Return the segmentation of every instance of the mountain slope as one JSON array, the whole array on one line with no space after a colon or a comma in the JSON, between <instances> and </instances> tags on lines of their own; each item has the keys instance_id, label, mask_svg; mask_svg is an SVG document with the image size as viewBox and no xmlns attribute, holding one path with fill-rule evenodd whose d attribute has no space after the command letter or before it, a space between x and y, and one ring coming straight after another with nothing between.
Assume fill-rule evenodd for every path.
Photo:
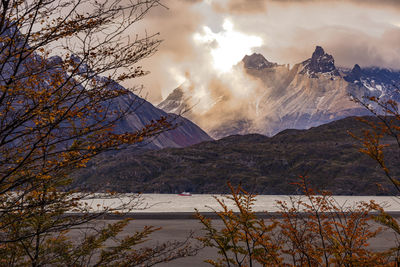
<instances>
[{"instance_id":1,"label":"mountain slope","mask_svg":"<svg viewBox=\"0 0 400 267\"><path fill-rule=\"evenodd\" d=\"M106 85L106 89L112 91L123 91L127 93L104 103L107 105L106 109L117 112L124 111L124 117L115 124L114 131L118 133L133 132L142 129L148 124L162 117L166 117L168 121L177 126L175 129L165 132L139 145L140 146L144 145L148 148L183 147L195 144L200 142L212 140L201 128L189 120L175 114L169 114L162 110L152 105L151 103L129 91L117 83L104 77L98 76L93 76L99 83L103 83ZM92 71L83 64L80 70L81 73L92 73ZM75 63L79 64L80 60L77 56L73 56ZM113 120L112 115L109 119Z\"/></svg>"},{"instance_id":2,"label":"mountain slope","mask_svg":"<svg viewBox=\"0 0 400 267\"><path fill-rule=\"evenodd\" d=\"M116 123L114 131L118 133L131 132L143 129L146 125L165 116L172 124L177 125L176 129L165 132L142 144L149 148L180 147L191 145L204 141L213 140L202 129L192 122L187 119L173 114L169 114L162 110L155 107L150 103L108 78L100 76L86 64L82 62L78 56L72 54L70 59L77 68L76 72L68 74L62 58L58 56L48 57L43 57L34 51L31 56L26 56L20 63L20 52L18 52L21 46L26 46L26 51L30 50L24 36L20 33L16 27L11 27L0 34L4 39L11 38L13 41L11 45L5 42L5 44L0 41L0 47L4 48L3 63L3 67L0 72L0 84L4 84L12 76L16 76L16 80L20 82L25 82L35 90L50 90L52 86L57 87L53 81L57 76L62 77L67 81L71 81L71 92L88 92L96 86L107 92L114 92L118 91L125 92L118 97L102 98L102 101L98 101L102 106L105 118L97 118L96 114L89 114L94 116L84 118L84 120L95 122L102 119L105 123L114 121L119 115L124 114L124 118ZM75 97L70 96L65 101L65 105L83 106L89 104L85 97ZM26 74L36 74L36 83L33 87ZM14 97L9 101L13 101L14 108L24 110ZM30 127L32 121L28 120L21 127ZM80 125L80 118L76 117L74 120L75 125ZM11 56L7 56L5 52L8 49ZM91 83L92 78L97 83ZM68 88L67 84L63 88ZM7 49L2 47L6 45Z\"/></svg>"},{"instance_id":3,"label":"mountain slope","mask_svg":"<svg viewBox=\"0 0 400 267\"><path fill-rule=\"evenodd\" d=\"M213 139L198 126L186 118L173 114L168 114L162 110L153 106L152 104L132 93L130 93L117 99L114 105L123 110L129 108L129 104L133 102L137 103L136 107L131 110L122 120L117 123L115 130L119 132L132 132L140 129L153 120L156 120L162 117L167 117L172 124L176 125L175 129L163 133L152 139L148 147L160 148L171 147L183 147L188 146L205 141L209 141Z\"/></svg>"},{"instance_id":4,"label":"mountain slope","mask_svg":"<svg viewBox=\"0 0 400 267\"><path fill-rule=\"evenodd\" d=\"M76 174L77 180L75 186L82 188L93 188L126 192L175 193L186 191L197 193L228 193L226 182L230 181L234 184L241 183L246 189L256 193L265 194L290 194L297 193L296 188L290 184L295 181L299 175L307 175L314 186L330 190L335 194L360 195L372 195L381 193L374 184L381 183L385 188L393 189L383 175L377 164L361 153L354 146L355 140L348 134L348 130L360 135L365 125L351 117L307 130L286 130L271 138L257 134L241 136L237 135L224 138L217 141L205 142L185 148L173 148L136 154L126 151L102 158L98 158L85 169ZM398 154L393 152L396 146L388 147L387 161L390 162L389 167L396 176L400 174L400 160Z\"/></svg>"},{"instance_id":5,"label":"mountain slope","mask_svg":"<svg viewBox=\"0 0 400 267\"><path fill-rule=\"evenodd\" d=\"M374 96L399 100L400 72L386 69L372 68L361 68L357 65L351 70L336 67L334 58L324 51L322 47L317 46L312 56L308 59L291 67L270 62L259 53L244 57L242 65L249 82L254 81L259 85L253 97L241 100L243 102L236 105L246 107L231 111L232 116L227 116L218 124L209 125L209 121L218 121L218 115L226 106L229 96L220 95L215 99L215 104L206 112L200 114L189 110L184 116L196 122L213 137L218 139L233 134L242 134L257 133L271 136L285 129L291 128L306 129L349 116L369 115L368 111L351 100L350 94L362 100L365 96ZM192 95L196 88L187 91L187 86L181 86L173 91L158 107L169 112L179 113L195 105Z\"/></svg>"}]
</instances>

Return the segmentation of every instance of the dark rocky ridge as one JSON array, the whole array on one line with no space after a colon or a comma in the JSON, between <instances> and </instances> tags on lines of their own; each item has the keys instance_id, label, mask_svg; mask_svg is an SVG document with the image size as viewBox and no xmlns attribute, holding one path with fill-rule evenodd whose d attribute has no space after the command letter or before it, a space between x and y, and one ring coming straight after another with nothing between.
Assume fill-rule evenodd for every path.
<instances>
[{"instance_id":1,"label":"dark rocky ridge","mask_svg":"<svg viewBox=\"0 0 400 267\"><path fill-rule=\"evenodd\" d=\"M311 77L313 78L317 78L317 73L330 73L335 76L340 76L339 72L338 71L335 66L334 59L332 55L325 53L324 49L322 47L318 46L317 46L311 58L301 63L304 67L302 71L299 73L303 74L307 74Z\"/></svg>"},{"instance_id":2,"label":"dark rocky ridge","mask_svg":"<svg viewBox=\"0 0 400 267\"><path fill-rule=\"evenodd\" d=\"M379 85L379 84L392 85L400 88L400 71L375 67L371 67L361 68L357 63L353 68L344 78L347 81L353 83L358 83L364 81L369 81Z\"/></svg>"},{"instance_id":3,"label":"dark rocky ridge","mask_svg":"<svg viewBox=\"0 0 400 267\"><path fill-rule=\"evenodd\" d=\"M353 83L360 80L363 74L361 68L358 64L355 64L353 68L344 78L347 81Z\"/></svg>"},{"instance_id":4,"label":"dark rocky ridge","mask_svg":"<svg viewBox=\"0 0 400 267\"><path fill-rule=\"evenodd\" d=\"M299 175L307 175L313 185L319 189L327 189L335 194L350 195L364 195L385 194L377 189L376 183L380 183L389 190L393 189L376 163L360 152L354 147L356 142L347 131L359 134L367 126L351 117L307 130L286 130L271 138L258 134L230 136L217 141L205 142L185 148L143 152L135 154L128 150L114 155L96 159L86 168L76 175L76 186L82 188L98 188L100 184L102 190L114 190L122 192L177 193L184 191L196 193L228 193L226 182L229 181L236 185L240 183L248 190L261 194L296 194L298 189L290 184L297 181ZM386 149L387 163L395 176L400 174L400 161L395 144ZM385 140L390 143L390 138Z\"/></svg>"},{"instance_id":5,"label":"dark rocky ridge","mask_svg":"<svg viewBox=\"0 0 400 267\"><path fill-rule=\"evenodd\" d=\"M257 53L253 53L253 54L249 56L247 54L242 60L243 64L244 62L244 67L250 69L259 69L257 70L268 68L277 67L278 65L277 63L273 63L268 61L263 55Z\"/></svg>"},{"instance_id":6,"label":"dark rocky ridge","mask_svg":"<svg viewBox=\"0 0 400 267\"><path fill-rule=\"evenodd\" d=\"M400 102L400 71L396 70L379 68L377 67L367 67L361 68L357 63L351 71L344 72L345 75L343 79L349 82L349 92L360 99L373 96L378 98L382 101L393 100ZM374 108L378 111L381 111L381 109L373 103L371 103Z\"/></svg>"}]
</instances>

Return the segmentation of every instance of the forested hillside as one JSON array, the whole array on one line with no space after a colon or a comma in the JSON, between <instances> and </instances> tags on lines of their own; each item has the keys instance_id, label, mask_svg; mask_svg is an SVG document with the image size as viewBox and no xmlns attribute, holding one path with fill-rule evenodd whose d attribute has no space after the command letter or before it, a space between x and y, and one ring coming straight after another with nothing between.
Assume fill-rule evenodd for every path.
<instances>
[{"instance_id":1,"label":"forested hillside","mask_svg":"<svg viewBox=\"0 0 400 267\"><path fill-rule=\"evenodd\" d=\"M341 120L307 130L286 130L271 138L259 135L230 136L217 141L205 142L185 148L173 148L137 153L128 150L117 153L105 155L90 162L87 168L75 174L78 178L74 186L82 188L95 188L103 190L114 190L123 192L174 193L185 191L197 193L220 193L227 192L227 181L237 184L241 183L247 190L261 194L295 194L297 189L290 184L300 175L307 175L316 188L331 190L334 194L353 195L371 195L389 193L378 189L376 183L381 183L384 187L393 188L385 179L381 170L370 158L359 152L355 146L357 142L347 131L360 135L363 129L367 129L366 125L352 117ZM391 153L395 146L387 147L387 161L395 174L400 174L398 153Z\"/></svg>"}]
</instances>

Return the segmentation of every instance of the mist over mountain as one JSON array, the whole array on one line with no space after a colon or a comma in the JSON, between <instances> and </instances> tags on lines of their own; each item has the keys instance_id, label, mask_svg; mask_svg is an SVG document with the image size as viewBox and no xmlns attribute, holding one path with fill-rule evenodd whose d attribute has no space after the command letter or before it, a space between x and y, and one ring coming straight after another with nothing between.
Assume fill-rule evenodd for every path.
<instances>
[{"instance_id":1,"label":"mist over mountain","mask_svg":"<svg viewBox=\"0 0 400 267\"><path fill-rule=\"evenodd\" d=\"M120 109L124 110L129 109L129 105L132 103L137 103L131 109L114 127L114 131L121 133L126 132L134 132L143 128L153 120L156 120L162 117L166 117L174 125L176 125L175 129L164 132L142 144L138 144L140 147L144 145L149 148L183 147L199 143L205 141L209 141L213 139L198 126L186 118L173 114L168 114L162 110L154 106L149 102L131 92L114 100L112 107L116 110ZM115 83L113 87L122 87Z\"/></svg>"},{"instance_id":2,"label":"mist over mountain","mask_svg":"<svg viewBox=\"0 0 400 267\"><path fill-rule=\"evenodd\" d=\"M85 75L95 80L100 86L104 86L104 90L125 92L117 97L103 101L105 113L105 122L113 122L119 115L123 115L121 120L117 120L113 129L114 133L136 132L152 122L164 117L173 125L177 127L136 145L151 148L180 147L192 145L204 141L212 140L208 134L191 121L175 114L169 114L162 110L152 105L152 104L109 78L98 75L86 64L81 62L81 59L75 55L71 55L71 58L78 67L76 75L72 77L61 67L63 63L63 59L59 56L43 57L36 53L33 53L32 57L26 57L22 62L15 56L1 55L6 63L1 71L0 85L12 75L16 76L23 75L28 66L41 63L40 68L45 68L45 72L39 72L38 79L41 82L36 85L36 90L43 88L48 88L53 75L58 74L71 79L76 80ZM8 30L0 34L2 38L12 37L15 43L10 49L12 55L16 53L25 40L18 30L11 26ZM92 85L88 82L83 83L76 81L75 87L76 91L81 91L90 90ZM76 106L88 104L83 100L79 100ZM22 127L29 127L32 121L27 120ZM20 80L27 81L27 77L19 77ZM0 42L0 48L6 49L3 43ZM79 124L80 118L75 118L75 123ZM88 120L96 120L93 118L84 118ZM14 73L16 68L20 71ZM19 63L22 67L17 67Z\"/></svg>"},{"instance_id":3,"label":"mist over mountain","mask_svg":"<svg viewBox=\"0 0 400 267\"><path fill-rule=\"evenodd\" d=\"M217 139L234 134L245 134L256 133L271 136L285 129L306 129L346 117L351 116L369 115L368 111L352 100L352 96L361 99L370 96L400 100L399 88L400 82L400 72L395 70L378 68L362 68L356 64L353 69L336 67L334 57L326 52L318 45L311 57L303 62L291 66L270 62L260 54L246 55L236 68L244 72L249 85L252 89L250 93L243 97L232 100L232 96L224 90L214 90L208 110L198 111L197 106L201 100L196 96L196 88L189 81L174 90L158 107L167 112L181 114L195 122L212 136Z\"/></svg>"},{"instance_id":4,"label":"mist over mountain","mask_svg":"<svg viewBox=\"0 0 400 267\"><path fill-rule=\"evenodd\" d=\"M123 95L111 100L109 109L117 111L122 110L127 112L115 125L113 131L118 133L133 132L143 129L148 124L165 116L171 124L176 126L174 129L164 132L155 137L138 144L139 147L155 148L156 149L170 147L183 147L199 143L205 141L209 141L213 139L198 126L189 120L176 114L168 114L164 111L154 106L149 102L130 91ZM108 90L128 90L117 83L113 82L108 85ZM103 79L102 77L98 77L99 80Z\"/></svg>"}]
</instances>

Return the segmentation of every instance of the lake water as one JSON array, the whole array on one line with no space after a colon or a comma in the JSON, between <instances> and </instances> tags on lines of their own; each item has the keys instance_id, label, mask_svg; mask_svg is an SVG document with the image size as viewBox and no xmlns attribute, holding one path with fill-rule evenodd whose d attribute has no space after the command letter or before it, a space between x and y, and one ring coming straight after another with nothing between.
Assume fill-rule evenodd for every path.
<instances>
[{"instance_id":1,"label":"lake water","mask_svg":"<svg viewBox=\"0 0 400 267\"><path fill-rule=\"evenodd\" d=\"M96 209L100 209L105 206L111 207L115 207L123 205L129 206L134 212L145 213L192 212L196 209L202 212L209 212L213 209L219 210L221 209L214 197L215 196L225 200L226 205L231 208L234 208L233 202L227 199L222 195L200 194L196 194L189 196L181 196L174 194L144 194L139 199L135 198L134 202L128 203L133 198L126 197L109 199L97 198L91 199L86 201L90 206ZM360 201L368 201L372 200L384 207L386 211L400 211L400 197L382 196L334 196L335 201L339 204L347 207L351 206ZM285 201L289 202L290 198L289 196L279 195L258 195L252 209L256 212L261 212L265 211L272 212L278 211L276 201ZM298 197L302 196L294 196Z\"/></svg>"},{"instance_id":2,"label":"lake water","mask_svg":"<svg viewBox=\"0 0 400 267\"><path fill-rule=\"evenodd\" d=\"M151 235L150 240L143 245L151 247L153 244L177 240L184 241L192 232L194 236L200 236L204 235L203 226L197 219L180 216L184 213L193 213L195 208L202 212L210 212L212 208L220 210L220 207L212 195L208 194L185 196L179 196L175 194L145 194L131 205L142 208L139 210L135 209L132 213L134 220L129 223L124 229L122 236L128 235L141 230L146 226L150 225L162 228ZM375 202L385 207L386 211L400 212L400 198L384 196L334 196L339 205L351 206L360 201L366 201L375 200ZM196 267L211 266L204 263L204 259L215 259L219 256L216 250L211 248L204 248L196 256L183 258L167 263L163 263L156 266L169 267L185 267L187 266ZM255 198L257 199L253 208L257 212L267 211L273 212L278 210L276 203L277 200L284 201L289 201L290 196L276 195L260 195ZM396 236L390 231L384 231L371 240L371 250L383 251L396 246ZM91 207L114 206L114 207L128 203L128 197L123 197L120 199L109 199L95 198L87 202ZM220 220L213 220L213 226L219 229L223 227L223 222ZM227 206L231 208L234 207L232 201L226 201ZM373 221L372 225L377 225ZM220 198L224 196L218 195ZM170 217L168 213L172 214Z\"/></svg>"}]
</instances>

